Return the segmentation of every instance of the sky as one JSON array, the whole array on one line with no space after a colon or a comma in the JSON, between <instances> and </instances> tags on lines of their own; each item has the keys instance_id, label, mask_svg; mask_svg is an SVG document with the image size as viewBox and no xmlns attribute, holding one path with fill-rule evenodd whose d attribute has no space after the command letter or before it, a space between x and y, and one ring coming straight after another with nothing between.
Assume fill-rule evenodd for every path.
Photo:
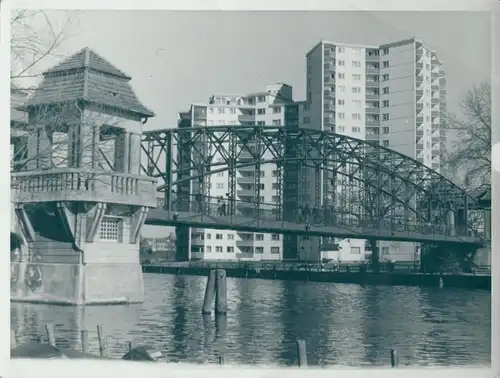
<instances>
[{"instance_id":1,"label":"sky","mask_svg":"<svg viewBox=\"0 0 500 378\"><path fill-rule=\"evenodd\" d=\"M307 11L303 12L227 11L95 11L78 11L65 41L59 48L57 60L43 62L45 66L50 66L66 55L70 55L84 47L89 47L132 77L132 86L142 102L156 113L156 117L147 122L146 129L176 127L177 112L188 110L191 103L206 102L212 93L220 92L233 94L260 91L267 83L284 82L293 86L295 100L305 99L305 54L321 39L337 42L365 44L380 44L415 36L437 51L447 70L449 110L456 111L459 98L470 86L483 80L489 80L491 63L490 14L485 12L443 11L439 12L363 11Z\"/></svg>"},{"instance_id":2,"label":"sky","mask_svg":"<svg viewBox=\"0 0 500 378\"><path fill-rule=\"evenodd\" d=\"M437 52L439 57L444 63L447 75L448 109L456 114L460 97L473 85L490 79L491 53L490 14L485 12L435 11L300 11L293 12L243 11L80 11L75 13L66 39L57 51L58 57L44 60L39 69L47 68L84 47L89 47L133 78L132 85L141 102L156 113L143 129L176 128L178 112L188 110L191 103L206 102L212 93L242 94L261 90L268 84L283 82L293 86L295 100L305 99L306 54L319 40L357 44L381 44L416 36ZM145 236L162 234L171 230L147 226L143 232ZM50 12L55 25L62 24L67 14Z\"/></svg>"}]
</instances>

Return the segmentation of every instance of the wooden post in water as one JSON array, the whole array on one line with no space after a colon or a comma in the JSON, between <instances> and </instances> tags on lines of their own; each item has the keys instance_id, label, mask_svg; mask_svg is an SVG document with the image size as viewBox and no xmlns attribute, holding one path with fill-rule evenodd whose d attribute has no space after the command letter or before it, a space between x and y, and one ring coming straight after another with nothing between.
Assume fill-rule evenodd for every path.
<instances>
[{"instance_id":1,"label":"wooden post in water","mask_svg":"<svg viewBox=\"0 0 500 378\"><path fill-rule=\"evenodd\" d=\"M100 355L104 357L107 357L108 352L107 343L107 338L104 332L103 327L102 325L98 325L97 328L98 337L99 345Z\"/></svg>"},{"instance_id":2,"label":"wooden post in water","mask_svg":"<svg viewBox=\"0 0 500 378\"><path fill-rule=\"evenodd\" d=\"M47 324L46 323L45 328L47 335L49 345L56 346L56 344L54 332L54 328L53 324Z\"/></svg>"},{"instance_id":3,"label":"wooden post in water","mask_svg":"<svg viewBox=\"0 0 500 378\"><path fill-rule=\"evenodd\" d=\"M228 310L227 301L227 288L226 271L222 269L218 269L216 275L217 279L216 282L216 304L215 313L219 315L226 315Z\"/></svg>"},{"instance_id":4,"label":"wooden post in water","mask_svg":"<svg viewBox=\"0 0 500 378\"><path fill-rule=\"evenodd\" d=\"M207 315L211 314L211 310L215 295L216 279L216 271L214 270L210 270L207 280L206 288L203 305L202 312L202 314Z\"/></svg>"},{"instance_id":5,"label":"wooden post in water","mask_svg":"<svg viewBox=\"0 0 500 378\"><path fill-rule=\"evenodd\" d=\"M298 367L302 367L303 368L307 367L307 357L306 344L305 340L296 340L297 349L298 363Z\"/></svg>"},{"instance_id":6,"label":"wooden post in water","mask_svg":"<svg viewBox=\"0 0 500 378\"><path fill-rule=\"evenodd\" d=\"M11 349L15 348L17 343L16 338L15 332L14 329L11 329L10 332L10 345Z\"/></svg>"},{"instance_id":7,"label":"wooden post in water","mask_svg":"<svg viewBox=\"0 0 500 378\"><path fill-rule=\"evenodd\" d=\"M391 349L390 353L391 363L391 367L397 367L399 364L399 355L397 350L393 349Z\"/></svg>"},{"instance_id":8,"label":"wooden post in water","mask_svg":"<svg viewBox=\"0 0 500 378\"><path fill-rule=\"evenodd\" d=\"M89 348L88 341L88 331L86 330L82 330L81 333L81 338L82 352L84 353L88 353Z\"/></svg>"}]
</instances>

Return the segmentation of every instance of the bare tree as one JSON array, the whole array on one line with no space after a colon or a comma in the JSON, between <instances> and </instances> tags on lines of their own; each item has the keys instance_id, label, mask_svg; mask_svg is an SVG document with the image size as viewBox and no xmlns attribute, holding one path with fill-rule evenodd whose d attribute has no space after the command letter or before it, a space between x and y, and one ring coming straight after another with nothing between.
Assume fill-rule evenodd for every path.
<instances>
[{"instance_id":1,"label":"bare tree","mask_svg":"<svg viewBox=\"0 0 500 378\"><path fill-rule=\"evenodd\" d=\"M453 147L453 150L449 153L445 163L445 171L448 171L448 175L453 175L453 179L471 189L476 189L482 185L491 183L491 85L488 83L481 83L480 85L472 87L465 95L460 103L460 107L463 114L462 118L451 115L448 116L448 128L456 131L458 140Z\"/></svg>"}]
</instances>

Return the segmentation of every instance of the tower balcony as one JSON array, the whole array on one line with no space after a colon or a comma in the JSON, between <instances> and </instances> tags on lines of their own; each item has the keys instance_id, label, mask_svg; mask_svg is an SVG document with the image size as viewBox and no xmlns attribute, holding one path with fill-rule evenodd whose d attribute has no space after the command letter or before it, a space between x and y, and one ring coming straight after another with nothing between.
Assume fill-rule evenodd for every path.
<instances>
[{"instance_id":1,"label":"tower balcony","mask_svg":"<svg viewBox=\"0 0 500 378\"><path fill-rule=\"evenodd\" d=\"M52 168L54 169L19 172L12 174L13 201L17 203L60 202L102 202L127 205L139 205L153 208L157 207L156 179L152 177L100 170L88 170L77 168Z\"/></svg>"}]
</instances>

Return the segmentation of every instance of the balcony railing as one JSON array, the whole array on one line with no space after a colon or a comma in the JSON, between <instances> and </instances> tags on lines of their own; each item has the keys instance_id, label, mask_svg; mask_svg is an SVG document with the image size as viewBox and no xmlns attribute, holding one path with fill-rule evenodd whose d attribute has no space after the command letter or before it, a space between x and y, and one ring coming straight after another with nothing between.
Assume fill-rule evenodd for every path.
<instances>
[{"instance_id":1,"label":"balcony railing","mask_svg":"<svg viewBox=\"0 0 500 378\"><path fill-rule=\"evenodd\" d=\"M156 179L152 177L100 170L87 170L76 168L55 168L45 171L41 170L13 173L11 177L14 195L13 202L26 203L60 201L70 201L103 202L120 204L141 205L149 207L156 207L157 203L156 192Z\"/></svg>"},{"instance_id":2,"label":"balcony railing","mask_svg":"<svg viewBox=\"0 0 500 378\"><path fill-rule=\"evenodd\" d=\"M379 81L375 80L367 80L366 83L366 87L369 88L377 87L377 89L379 85Z\"/></svg>"},{"instance_id":3,"label":"balcony railing","mask_svg":"<svg viewBox=\"0 0 500 378\"><path fill-rule=\"evenodd\" d=\"M379 93L373 92L366 92L366 100L379 100L380 96L379 97Z\"/></svg>"}]
</instances>

